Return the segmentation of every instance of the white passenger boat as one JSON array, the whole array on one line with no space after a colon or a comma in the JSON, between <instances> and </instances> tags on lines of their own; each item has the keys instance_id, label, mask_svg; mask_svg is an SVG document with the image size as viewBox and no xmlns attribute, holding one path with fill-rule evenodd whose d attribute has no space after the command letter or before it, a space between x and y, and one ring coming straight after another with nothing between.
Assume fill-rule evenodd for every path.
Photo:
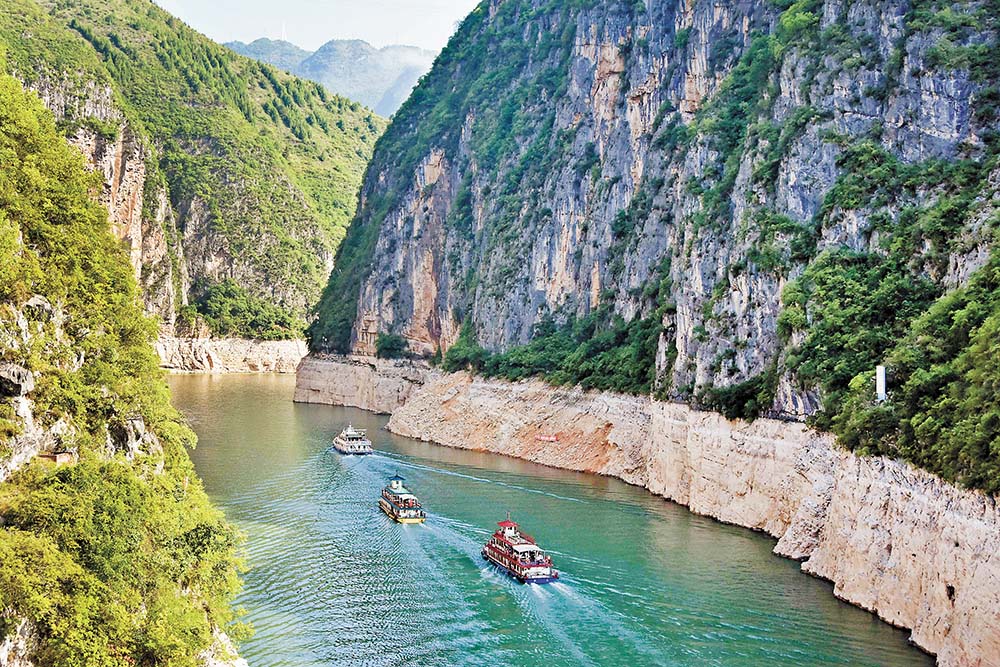
<instances>
[{"instance_id":1,"label":"white passenger boat","mask_svg":"<svg viewBox=\"0 0 1000 667\"><path fill-rule=\"evenodd\" d=\"M349 426L333 439L333 446L335 450L343 454L352 455L364 455L373 453L372 443L368 438L365 431L361 429L356 429L351 425L347 425Z\"/></svg>"}]
</instances>

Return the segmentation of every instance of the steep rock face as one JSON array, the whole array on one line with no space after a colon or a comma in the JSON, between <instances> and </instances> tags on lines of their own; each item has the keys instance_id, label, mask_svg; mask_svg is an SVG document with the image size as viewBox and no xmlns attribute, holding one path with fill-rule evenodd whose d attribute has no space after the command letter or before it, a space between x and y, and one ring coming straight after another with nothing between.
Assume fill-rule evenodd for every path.
<instances>
[{"instance_id":1,"label":"steep rock face","mask_svg":"<svg viewBox=\"0 0 1000 667\"><path fill-rule=\"evenodd\" d=\"M163 367L169 370L217 373L273 372L280 373L294 373L307 351L305 341L299 340L266 341L258 340L215 338L183 338L160 336L155 346Z\"/></svg>"},{"instance_id":2,"label":"steep rock face","mask_svg":"<svg viewBox=\"0 0 1000 667\"><path fill-rule=\"evenodd\" d=\"M938 656L939 665L1000 666L1000 515L994 498L959 489L906 464L881 457L861 457L836 449L831 438L799 424L763 419L747 424L681 405L607 393L554 389L538 381L515 383L481 380L463 374L431 375L394 411L387 427L395 433L450 446L495 452L558 467L615 476L722 521L759 530L778 538L775 553L803 561L802 570L833 581L835 595L875 613L892 624L911 629L913 642Z\"/></svg>"},{"instance_id":3,"label":"steep rock face","mask_svg":"<svg viewBox=\"0 0 1000 667\"><path fill-rule=\"evenodd\" d=\"M28 656L32 655L37 643L37 632L28 621L20 621L0 642L0 664L4 667L36 667Z\"/></svg>"},{"instance_id":4,"label":"steep rock face","mask_svg":"<svg viewBox=\"0 0 1000 667\"><path fill-rule=\"evenodd\" d=\"M402 363L357 356L323 358L312 355L304 358L298 368L294 398L295 402L350 406L388 415L402 404L426 381L435 375L429 368Z\"/></svg>"},{"instance_id":5,"label":"steep rock face","mask_svg":"<svg viewBox=\"0 0 1000 667\"><path fill-rule=\"evenodd\" d=\"M107 210L95 199L101 184L78 151L64 142L65 134L35 92L27 91L20 79L0 74L0 153L5 157L0 179L0 350L0 484L4 501L0 518L0 550L4 582L0 605L0 664L109 664L172 661L185 650L191 658L210 648L217 628L231 620L226 600L237 591L236 533L210 504L185 452L195 437L172 406L151 345L155 334L141 311L140 297L126 249L112 230ZM134 600L171 600L172 611L164 615ZM142 543L149 559L117 559ZM189 547L184 536L204 535L204 543ZM109 128L98 124L95 128L107 137ZM0 31L10 16L0 13ZM71 536L86 534L86 545ZM40 453L48 460L32 461Z\"/></svg>"},{"instance_id":6,"label":"steep rock face","mask_svg":"<svg viewBox=\"0 0 1000 667\"><path fill-rule=\"evenodd\" d=\"M529 341L538 322L584 316L604 304L627 320L665 310L657 360L657 385L665 394L688 401L704 389L730 386L778 369L771 411L799 417L816 412L820 400L811 382L799 382L784 353L789 344L777 327L783 289L823 252L848 250L899 264L940 287L958 285L986 260L989 234L977 220L996 217L996 176L983 175L993 156L988 91L992 75L950 65L940 56L942 40L995 45L995 12L989 8L894 0L864 4L833 0L798 3L784 11L764 0L733 3L657 1L642 4L588 3L572 8L525 0L485 3L472 13L380 142L362 189L362 202L313 331L313 349L371 353L378 332L401 333L419 355L450 348L464 319L470 321L482 346L496 351ZM980 169L966 191L980 203L951 222L954 236L944 243L906 221L955 190L948 179L929 175L915 188L870 177L871 190L848 200L836 186L863 169L852 151L867 141L875 152L919 171L939 160L968 160ZM937 16L950 11L981 19L974 34L952 35ZM917 236L913 251L890 249L893 240ZM667 285L666 302L656 296L660 284Z\"/></svg>"},{"instance_id":7,"label":"steep rock face","mask_svg":"<svg viewBox=\"0 0 1000 667\"><path fill-rule=\"evenodd\" d=\"M147 162L155 159L140 137L135 133L114 101L112 87L91 81L82 83L68 79L41 78L29 85L55 115L57 122L66 128L68 142L82 151L91 167L103 178L100 201L108 210L112 231L124 243L142 293L146 313L158 319L166 331L173 331L178 307L185 304L189 286L183 253L172 251L167 238L177 238L173 212L162 185L154 182L147 170Z\"/></svg>"},{"instance_id":8,"label":"steep rock face","mask_svg":"<svg viewBox=\"0 0 1000 667\"><path fill-rule=\"evenodd\" d=\"M290 339L300 333L326 278L356 199L356 189L372 146L385 122L356 103L332 96L316 84L298 79L225 50L149 2L85 2L68 5L40 0L14 0L0 18L0 66L40 94L68 141L79 148L103 181L98 197L108 210L114 232L128 249L149 315L157 316L165 334L198 335L208 326L216 335ZM214 311L205 302L214 295Z\"/></svg>"}]
</instances>

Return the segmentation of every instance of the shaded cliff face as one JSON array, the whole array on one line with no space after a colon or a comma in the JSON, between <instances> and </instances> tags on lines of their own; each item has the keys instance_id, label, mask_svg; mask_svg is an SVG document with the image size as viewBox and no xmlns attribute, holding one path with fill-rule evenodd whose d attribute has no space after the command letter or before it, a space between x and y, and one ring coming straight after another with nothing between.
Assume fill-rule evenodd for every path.
<instances>
[{"instance_id":1,"label":"shaded cliff face","mask_svg":"<svg viewBox=\"0 0 1000 667\"><path fill-rule=\"evenodd\" d=\"M92 80L72 83L62 76L56 79L43 75L29 84L53 113L65 132L67 141L82 152L93 169L101 175L103 184L98 198L108 211L112 232L123 242L142 293L146 314L157 318L168 331L174 328L179 307L187 304L187 296L191 287L182 250L176 247L179 237L165 184L155 180L147 170L147 164L155 160L155 153L141 135L137 135L116 102L111 83Z\"/></svg>"},{"instance_id":2,"label":"shaded cliff face","mask_svg":"<svg viewBox=\"0 0 1000 667\"><path fill-rule=\"evenodd\" d=\"M360 175L384 122L357 104L328 94L320 87L232 54L145 0L73 4L18 0L0 19L0 36L5 68L38 92L55 116L68 140L81 149L105 181L99 197L109 210L114 231L126 245L143 292L147 312L158 317L166 332L203 333L268 338L300 336L310 307L316 302L355 204Z\"/></svg>"},{"instance_id":3,"label":"shaded cliff face","mask_svg":"<svg viewBox=\"0 0 1000 667\"><path fill-rule=\"evenodd\" d=\"M852 375L874 363L941 292L965 281L987 260L997 227L996 72L985 56L996 44L997 9L988 3L886 2L746 2L550 3L508 0L484 3L471 14L380 141L362 187L362 201L311 332L313 349L374 353L378 333L401 333L418 355L449 349L467 319L484 348L501 351L530 340L539 322L583 317L602 308L627 320L660 318L655 388L666 396L694 401L731 386L734 392L711 399L721 407L762 390L764 410L801 417L816 412L825 393L844 390ZM854 342L844 332L869 330L871 337Z\"/></svg>"}]
</instances>

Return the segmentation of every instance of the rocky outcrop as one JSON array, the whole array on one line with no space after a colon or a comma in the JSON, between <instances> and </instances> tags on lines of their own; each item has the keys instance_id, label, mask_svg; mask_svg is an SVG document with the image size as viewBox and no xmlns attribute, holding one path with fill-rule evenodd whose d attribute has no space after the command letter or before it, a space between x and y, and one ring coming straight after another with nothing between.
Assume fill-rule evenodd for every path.
<instances>
[{"instance_id":1,"label":"rocky outcrop","mask_svg":"<svg viewBox=\"0 0 1000 667\"><path fill-rule=\"evenodd\" d=\"M955 487L901 462L881 457L860 457L837 448L831 437L794 422L761 419L748 423L648 398L552 387L536 380L513 383L419 369L412 380L396 364L381 378L378 364L359 359L304 360L295 398L357 406L393 412L387 428L397 434L455 447L494 452L557 467L614 476L689 507L692 511L775 536L775 553L802 561L802 571L833 581L836 596L873 612L889 623L912 630L912 641L937 656L942 666L1000 667L1000 511L994 498ZM379 401L372 401L371 387L382 384Z\"/></svg>"},{"instance_id":2,"label":"rocky outcrop","mask_svg":"<svg viewBox=\"0 0 1000 667\"><path fill-rule=\"evenodd\" d=\"M0 363L0 396L7 396L20 397L32 391L35 385L33 374L27 369L19 365L8 363Z\"/></svg>"},{"instance_id":3,"label":"rocky outcrop","mask_svg":"<svg viewBox=\"0 0 1000 667\"><path fill-rule=\"evenodd\" d=\"M357 189L375 140L385 128L385 121L357 103L330 94L321 87L239 56L154 7L68 6L29 0L0 18L0 50L6 54L0 67L36 92L55 117L60 133L79 150L102 182L95 193L108 210L112 229L128 252L148 315L158 319L166 335L186 335L194 314L211 310L204 302L213 296L242 312L266 307L269 318L242 318L235 329L219 324L212 332L236 331L235 335L270 337L279 329L302 328L320 295L356 200Z\"/></svg>"},{"instance_id":4,"label":"rocky outcrop","mask_svg":"<svg viewBox=\"0 0 1000 667\"><path fill-rule=\"evenodd\" d=\"M204 667L248 667L247 661L239 656L230 638L224 633L220 631L216 631L215 636L215 641L212 646L199 657L200 660Z\"/></svg>"},{"instance_id":5,"label":"rocky outcrop","mask_svg":"<svg viewBox=\"0 0 1000 667\"><path fill-rule=\"evenodd\" d=\"M319 357L310 355L304 359L298 369L294 397L295 402L351 406L384 414L392 413L429 379L436 375L429 367L402 362L357 356L333 356Z\"/></svg>"},{"instance_id":6,"label":"rocky outcrop","mask_svg":"<svg viewBox=\"0 0 1000 667\"><path fill-rule=\"evenodd\" d=\"M31 657L37 649L38 639L37 631L29 621L21 620L0 641L0 667L37 667ZM204 667L248 667L246 660L239 657L231 640L225 633L216 632L214 645L199 656L199 660Z\"/></svg>"},{"instance_id":7,"label":"rocky outcrop","mask_svg":"<svg viewBox=\"0 0 1000 667\"><path fill-rule=\"evenodd\" d=\"M218 373L250 373L261 372L294 373L307 351L306 343L301 340L280 340L276 341L223 338L183 338L161 335L155 346L163 367L172 371Z\"/></svg>"},{"instance_id":8,"label":"rocky outcrop","mask_svg":"<svg viewBox=\"0 0 1000 667\"><path fill-rule=\"evenodd\" d=\"M142 293L146 313L158 319L165 330L173 330L177 308L185 302L189 285L182 255L170 246L177 235L173 212L168 200L164 184L147 172L147 161L154 159L151 150L135 132L114 100L114 93L110 85L89 81L80 82L71 77L59 78L44 75L30 84L66 131L67 141L81 151L92 169L101 175L103 184L98 198L108 211L112 231L125 247Z\"/></svg>"},{"instance_id":9,"label":"rocky outcrop","mask_svg":"<svg viewBox=\"0 0 1000 667\"><path fill-rule=\"evenodd\" d=\"M36 667L30 657L36 649L38 639L36 629L26 620L22 620L14 625L0 641L0 667Z\"/></svg>"},{"instance_id":10,"label":"rocky outcrop","mask_svg":"<svg viewBox=\"0 0 1000 667\"><path fill-rule=\"evenodd\" d=\"M883 259L896 237L923 233L906 227L917 211L928 211L957 188L991 205L955 219L955 235L970 238L932 253L933 240L921 238L899 262L944 288L961 284L989 253L979 221L995 214L997 183L980 175L963 185L932 175L912 190L882 182L890 197L843 198L834 186L854 169L861 180L882 178L871 163L858 170L845 158L850 148L869 142L875 162L895 160L915 173L939 160L990 164L990 76L943 60L941 44L996 45L996 23L974 20L972 5L945 3L937 19L918 19L924 9L909 0L862 4L834 0L778 6L765 0L731 3L708 1L574 5L520 0L486 5L471 15L380 142L362 188L362 204L346 242L365 279L335 274L333 287L352 291L353 302L330 305L330 330L317 326L316 349L372 354L372 337L381 331L405 336L413 352L427 355L450 348L463 321L470 321L479 343L495 352L529 341L539 322L584 317L603 304L628 321L665 311L656 362L656 384L672 398L691 401L707 390L728 387L777 371L780 383L768 412L805 417L821 405L814 388L797 381L787 349L802 342L778 335L783 290L823 251L844 249ZM942 17L955 14L975 28L951 30ZM561 35L563 49L556 49L536 35ZM935 263L951 264L946 276Z\"/></svg>"},{"instance_id":11,"label":"rocky outcrop","mask_svg":"<svg viewBox=\"0 0 1000 667\"><path fill-rule=\"evenodd\" d=\"M15 471L25 465L41 452L61 450L64 436L70 431L69 424L61 419L50 425L42 425L35 416L32 402L26 397L13 398L14 413L20 426L20 432L6 441L0 443L0 484Z\"/></svg>"}]
</instances>

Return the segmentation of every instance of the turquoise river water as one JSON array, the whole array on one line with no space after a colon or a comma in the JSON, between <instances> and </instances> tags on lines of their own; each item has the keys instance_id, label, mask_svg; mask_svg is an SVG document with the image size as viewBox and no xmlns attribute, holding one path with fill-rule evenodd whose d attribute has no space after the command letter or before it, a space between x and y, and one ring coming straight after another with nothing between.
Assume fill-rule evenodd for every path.
<instances>
[{"instance_id":1,"label":"turquoise river water","mask_svg":"<svg viewBox=\"0 0 1000 667\"><path fill-rule=\"evenodd\" d=\"M383 429L387 418L353 409L292 404L292 376L191 376L170 377L175 403L186 415L201 440L192 457L210 495L245 533L249 569L239 601L256 632L240 649L252 667L487 665L493 667L831 665L874 666L931 665L933 660L907 644L906 634L834 598L829 585L801 573L796 563L772 555L773 540L745 529L723 525L613 479L552 469L500 456L446 448L394 436ZM483 563L478 550L507 510L552 554L564 580L551 586L519 585ZM402 526L391 523L377 508L376 499L387 478L399 471L430 512L425 525ZM342 457L329 449L330 438L349 422L368 430L379 453L368 457Z\"/></svg>"}]
</instances>

